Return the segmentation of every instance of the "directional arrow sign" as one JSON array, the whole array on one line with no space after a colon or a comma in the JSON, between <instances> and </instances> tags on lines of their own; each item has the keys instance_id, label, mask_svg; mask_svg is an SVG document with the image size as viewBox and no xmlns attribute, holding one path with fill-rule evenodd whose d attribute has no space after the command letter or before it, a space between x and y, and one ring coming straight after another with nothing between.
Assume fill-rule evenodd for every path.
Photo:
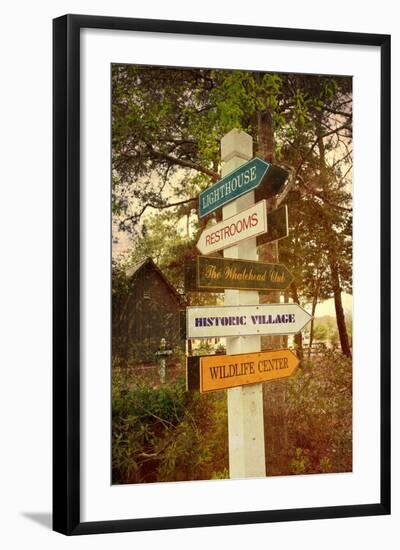
<instances>
[{"instance_id":1,"label":"directional arrow sign","mask_svg":"<svg viewBox=\"0 0 400 550\"><path fill-rule=\"evenodd\" d=\"M289 349L233 355L218 355L187 357L187 390L199 390L203 393L239 386L258 383L287 377L291 375L299 364L299 358Z\"/></svg>"},{"instance_id":2,"label":"directional arrow sign","mask_svg":"<svg viewBox=\"0 0 400 550\"><path fill-rule=\"evenodd\" d=\"M249 238L262 234L267 231L266 201L262 200L249 208L233 216L211 226L205 229L202 233L196 246L201 254L209 254L232 246Z\"/></svg>"},{"instance_id":3,"label":"directional arrow sign","mask_svg":"<svg viewBox=\"0 0 400 550\"><path fill-rule=\"evenodd\" d=\"M254 335L278 335L297 334L313 318L310 314L297 304L279 304L271 304L223 306L213 306L191 307L186 308L186 332L187 338L205 338Z\"/></svg>"},{"instance_id":4,"label":"directional arrow sign","mask_svg":"<svg viewBox=\"0 0 400 550\"><path fill-rule=\"evenodd\" d=\"M189 263L185 267L185 289L195 291L221 292L225 289L256 290L261 291L280 290L284 290L293 282L293 277L289 270L282 264L277 264L235 259L216 257L197 256L195 260Z\"/></svg>"},{"instance_id":5,"label":"directional arrow sign","mask_svg":"<svg viewBox=\"0 0 400 550\"><path fill-rule=\"evenodd\" d=\"M199 195L199 217L203 217L244 194L256 188L260 188L260 194L258 194L256 200L267 199L280 192L289 174L287 171L279 167L275 166L256 157L241 166L208 188Z\"/></svg>"}]
</instances>

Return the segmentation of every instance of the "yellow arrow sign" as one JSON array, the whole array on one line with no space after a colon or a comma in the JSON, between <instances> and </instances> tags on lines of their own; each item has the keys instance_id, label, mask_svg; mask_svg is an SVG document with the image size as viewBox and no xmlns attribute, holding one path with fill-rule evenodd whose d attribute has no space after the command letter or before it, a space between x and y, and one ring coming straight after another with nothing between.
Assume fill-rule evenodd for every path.
<instances>
[{"instance_id":1,"label":"yellow arrow sign","mask_svg":"<svg viewBox=\"0 0 400 550\"><path fill-rule=\"evenodd\" d=\"M197 378L199 389L201 393L220 390L238 386L258 383L290 376L298 365L300 359L289 349L233 355L215 355L192 358L188 358L188 367L187 371L188 377L193 376ZM194 385L188 379L188 388L196 389ZM195 362L199 368L199 376L195 372Z\"/></svg>"}]
</instances>

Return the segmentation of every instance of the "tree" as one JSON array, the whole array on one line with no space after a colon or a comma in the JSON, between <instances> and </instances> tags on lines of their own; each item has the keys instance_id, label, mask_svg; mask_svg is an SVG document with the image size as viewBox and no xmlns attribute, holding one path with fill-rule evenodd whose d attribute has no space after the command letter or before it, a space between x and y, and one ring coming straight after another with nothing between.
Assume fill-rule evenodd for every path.
<instances>
[{"instance_id":1,"label":"tree","mask_svg":"<svg viewBox=\"0 0 400 550\"><path fill-rule=\"evenodd\" d=\"M344 335L345 325L340 306L341 290L351 285L348 268L352 245L347 236L351 220L351 195L348 191L351 163L351 79L344 77L283 74L205 69L169 69L123 65L113 65L113 210L121 228L148 239L147 225L143 220L150 208L166 213L159 217L166 229L170 220L197 213L197 199L199 192L219 178L220 168L219 146L221 137L233 128L243 129L252 135L256 156L288 168L291 173L288 183L281 195L269 201L269 208L274 208L286 200L290 206L291 239L281 241L279 253L277 243L262 246L259 251L260 259L270 261L288 258L288 268L295 269L296 283L291 287L294 301L311 301L314 309L318 300L334 294L339 332ZM278 416L275 433L266 435L278 446L285 433L284 418L285 386L278 383L268 384L268 402ZM193 252L197 234L208 219L200 220L194 215L192 233L182 246L180 259ZM170 264L164 264L165 269L179 269L171 255ZM281 346L281 338L274 343L270 339L265 342L268 346ZM271 294L263 296L268 302L279 297ZM342 348L346 355L349 350L344 338Z\"/></svg>"},{"instance_id":2,"label":"tree","mask_svg":"<svg viewBox=\"0 0 400 550\"><path fill-rule=\"evenodd\" d=\"M327 223L334 224L333 217L352 212L348 204L351 198L346 190L351 164L351 79L303 75L280 75L267 73L205 69L168 69L127 65L113 65L113 210L121 227L134 232L140 230L142 217L150 207L170 213L172 209L188 217L197 210L197 196L201 190L219 177L219 144L221 136L233 127L244 129L253 136L256 152L261 158L287 166L291 171L290 181L281 197L270 203L270 208L289 198L294 191L299 197L297 207L308 208L311 200L321 207L321 212L327 211ZM339 299L344 279L341 267L332 258L330 274L338 308L338 324L343 328ZM278 259L276 244L263 246L259 258L274 261ZM293 298L307 297L307 293L294 288ZM315 240L326 243L328 239L323 239L315 232ZM341 251L336 249L332 257L342 258ZM316 291L308 293L315 304ZM290 218L296 218L296 212L291 207Z\"/></svg>"},{"instance_id":3,"label":"tree","mask_svg":"<svg viewBox=\"0 0 400 550\"><path fill-rule=\"evenodd\" d=\"M299 179L318 143L315 137L315 116L319 117L325 130L320 139L337 137L338 143L346 139L341 133L351 129L351 120L349 79L315 76L289 75L206 69L168 69L127 65L113 65L113 207L115 213L125 213L119 220L122 227L131 229L138 224L141 216L150 206L161 209L169 208L176 204L197 208L197 195L200 190L219 177L219 145L221 137L233 127L245 130L253 136L256 153L267 160L287 163L293 171L291 185L285 192L285 197L293 185L297 185L303 194L315 194L324 202L329 201L329 196ZM337 114L345 119L341 125L333 116ZM350 160L351 155L349 150L340 161ZM172 195L180 200L168 200ZM324 118L320 115L323 108Z\"/></svg>"},{"instance_id":4,"label":"tree","mask_svg":"<svg viewBox=\"0 0 400 550\"><path fill-rule=\"evenodd\" d=\"M315 329L315 330L314 334L316 339L322 341L327 339L329 334L329 330L327 325L323 324L319 324Z\"/></svg>"}]
</instances>

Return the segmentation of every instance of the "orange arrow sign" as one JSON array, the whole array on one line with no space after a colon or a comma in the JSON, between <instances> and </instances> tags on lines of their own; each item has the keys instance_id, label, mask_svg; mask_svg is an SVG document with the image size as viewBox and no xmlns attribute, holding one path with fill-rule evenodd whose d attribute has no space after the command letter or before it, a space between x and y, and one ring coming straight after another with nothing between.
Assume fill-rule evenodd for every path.
<instances>
[{"instance_id":1,"label":"orange arrow sign","mask_svg":"<svg viewBox=\"0 0 400 550\"><path fill-rule=\"evenodd\" d=\"M187 363L187 389L199 389L201 393L219 390L239 386L258 383L287 377L291 375L299 364L299 360L295 354L288 349L233 355L217 355L194 357L189 357Z\"/></svg>"}]
</instances>

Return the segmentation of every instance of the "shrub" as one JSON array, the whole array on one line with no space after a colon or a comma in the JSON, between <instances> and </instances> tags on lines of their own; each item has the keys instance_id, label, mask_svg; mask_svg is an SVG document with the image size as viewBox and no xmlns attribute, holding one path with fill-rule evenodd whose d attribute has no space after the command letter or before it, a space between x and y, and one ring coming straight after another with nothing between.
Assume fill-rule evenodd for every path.
<instances>
[{"instance_id":1,"label":"shrub","mask_svg":"<svg viewBox=\"0 0 400 550\"><path fill-rule=\"evenodd\" d=\"M227 438L226 401L224 392L208 395L201 395L196 392L186 392L185 382L182 376L175 383L154 388L147 386L141 382L130 389L121 384L117 376L113 382L112 414L113 418L112 427L113 438L112 447L113 483L131 483L204 479L210 479L215 471L224 471L227 467Z\"/></svg>"},{"instance_id":2,"label":"shrub","mask_svg":"<svg viewBox=\"0 0 400 550\"><path fill-rule=\"evenodd\" d=\"M352 362L340 353L328 350L309 362L303 361L295 374L288 379L288 383L286 399L287 410L286 414L287 422L289 453L292 457L290 464L291 473L307 473L340 472L351 471L352 467ZM304 471L300 472L299 464L305 457Z\"/></svg>"}]
</instances>

